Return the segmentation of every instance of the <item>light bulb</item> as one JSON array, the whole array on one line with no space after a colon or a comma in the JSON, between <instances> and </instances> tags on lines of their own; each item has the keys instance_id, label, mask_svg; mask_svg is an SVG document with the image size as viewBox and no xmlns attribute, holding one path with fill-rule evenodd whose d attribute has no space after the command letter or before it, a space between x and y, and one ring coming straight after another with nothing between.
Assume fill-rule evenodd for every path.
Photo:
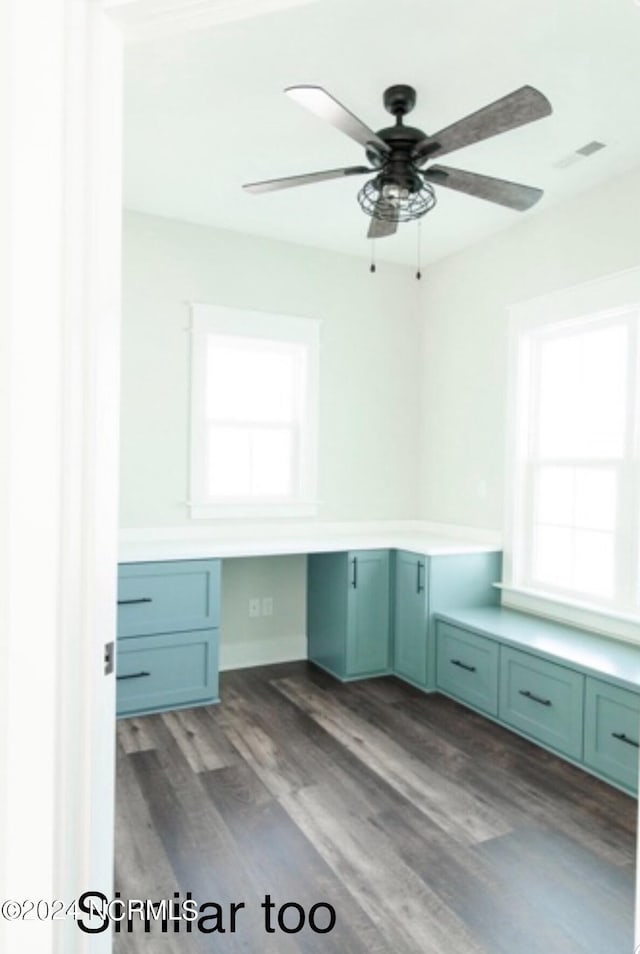
<instances>
[{"instance_id":1,"label":"light bulb","mask_svg":"<svg viewBox=\"0 0 640 954\"><path fill-rule=\"evenodd\" d=\"M389 183L382 186L382 197L391 205L396 208L401 207L409 198L409 190L394 183Z\"/></svg>"}]
</instances>

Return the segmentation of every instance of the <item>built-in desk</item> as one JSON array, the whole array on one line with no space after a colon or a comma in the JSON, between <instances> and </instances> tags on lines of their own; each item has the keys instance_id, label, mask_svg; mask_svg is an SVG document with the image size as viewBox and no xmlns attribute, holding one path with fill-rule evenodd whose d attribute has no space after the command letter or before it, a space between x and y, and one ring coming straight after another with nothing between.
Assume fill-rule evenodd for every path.
<instances>
[{"instance_id":1,"label":"built-in desk","mask_svg":"<svg viewBox=\"0 0 640 954\"><path fill-rule=\"evenodd\" d=\"M434 609L497 601L494 585L500 578L500 551L494 544L437 534L419 525L386 524L372 525L332 524L299 525L283 529L265 525L222 533L197 527L189 531L124 531L120 545L118 657L118 714L128 715L217 701L220 585L221 564L234 558L307 555L307 615L308 657L340 678L357 678L394 672L425 689L433 688L433 634L431 622ZM413 590L417 596L410 619L401 610ZM398 633L402 651L394 653L394 628Z\"/></svg>"},{"instance_id":2,"label":"built-in desk","mask_svg":"<svg viewBox=\"0 0 640 954\"><path fill-rule=\"evenodd\" d=\"M149 613L153 594L141 591L128 598L142 601L128 616L127 629L119 632L118 662L122 703L118 708L122 715L217 701L219 580L221 560L299 554L308 556L307 583L309 658L342 680L394 673L424 691L441 691L628 792L637 792L640 703L640 647L500 607L494 583L500 579L500 553L495 544L445 535L417 525L310 525L282 533L275 527L212 536L207 527L183 536L173 531L125 532L120 543L120 586L139 588L140 578L155 586L159 601ZM165 598L168 591L183 600L187 585L211 602L195 616L187 612L179 625ZM137 694L135 680L154 692Z\"/></svg>"}]
</instances>

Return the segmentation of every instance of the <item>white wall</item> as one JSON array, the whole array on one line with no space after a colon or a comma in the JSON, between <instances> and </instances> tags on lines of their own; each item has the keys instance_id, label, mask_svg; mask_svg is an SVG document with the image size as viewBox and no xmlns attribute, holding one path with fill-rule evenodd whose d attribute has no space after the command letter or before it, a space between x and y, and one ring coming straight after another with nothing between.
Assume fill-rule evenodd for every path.
<instances>
[{"instance_id":1,"label":"white wall","mask_svg":"<svg viewBox=\"0 0 640 954\"><path fill-rule=\"evenodd\" d=\"M434 521L503 530L507 373L508 305L636 265L640 262L640 169L548 211L541 210L518 225L430 267L424 276L422 305L424 328L423 370L421 516Z\"/></svg>"},{"instance_id":2,"label":"white wall","mask_svg":"<svg viewBox=\"0 0 640 954\"><path fill-rule=\"evenodd\" d=\"M189 300L321 319L319 430L319 520L412 519L417 512L419 496L420 349L415 346L420 333L419 287L410 268L382 264L372 276L365 260L127 211L124 221L121 461L121 527L134 528L187 526L188 468L189 337L187 331ZM295 646L305 648L305 558L295 557L285 563L272 559L227 561L223 568L222 665L242 665L243 660L266 661L293 655ZM248 598L274 596L274 616L254 620L247 617ZM287 575L291 592L287 597L282 576Z\"/></svg>"},{"instance_id":3,"label":"white wall","mask_svg":"<svg viewBox=\"0 0 640 954\"><path fill-rule=\"evenodd\" d=\"M418 495L419 354L414 344L420 329L417 308L419 287L409 269L385 264L372 276L364 260L135 213L126 213L124 235L124 320L123 324L121 525L125 527L166 526L187 523L188 471L188 308L189 300L321 318L319 457L320 518L357 520L415 517Z\"/></svg>"}]
</instances>

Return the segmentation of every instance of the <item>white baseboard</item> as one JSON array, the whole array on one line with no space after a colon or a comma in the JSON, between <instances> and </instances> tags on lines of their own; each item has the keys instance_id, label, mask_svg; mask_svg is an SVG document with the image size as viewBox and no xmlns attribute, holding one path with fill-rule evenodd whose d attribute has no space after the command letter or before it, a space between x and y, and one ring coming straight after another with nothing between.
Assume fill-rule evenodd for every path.
<instances>
[{"instance_id":1,"label":"white baseboard","mask_svg":"<svg viewBox=\"0 0 640 954\"><path fill-rule=\"evenodd\" d=\"M303 660L307 658L307 639L304 635L238 642L220 645L220 671L258 666L290 661Z\"/></svg>"}]
</instances>

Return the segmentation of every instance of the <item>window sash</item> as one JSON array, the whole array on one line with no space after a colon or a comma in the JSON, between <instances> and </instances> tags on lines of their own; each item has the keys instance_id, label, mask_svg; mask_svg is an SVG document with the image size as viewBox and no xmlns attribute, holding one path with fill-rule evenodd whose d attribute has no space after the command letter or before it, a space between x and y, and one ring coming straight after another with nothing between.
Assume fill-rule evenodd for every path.
<instances>
[{"instance_id":1,"label":"window sash","mask_svg":"<svg viewBox=\"0 0 640 954\"><path fill-rule=\"evenodd\" d=\"M319 321L312 319L245 311L201 304L191 304L191 364L190 495L189 504L191 517L312 516L316 511L317 396L318 378ZM208 413L205 403L207 385L208 337L231 338L240 351L245 345L250 352L255 342L260 342L259 350L288 352L294 355L296 363L293 406L290 421L239 420ZM290 478L288 494L251 492L237 493L210 493L208 468L209 434L211 426L235 428L238 435L245 428L266 435L273 429L288 434L291 452L288 464Z\"/></svg>"},{"instance_id":2,"label":"window sash","mask_svg":"<svg viewBox=\"0 0 640 954\"><path fill-rule=\"evenodd\" d=\"M515 431L512 449L515 457L511 488L511 578L506 584L527 591L589 602L598 607L640 614L640 473L639 454L640 414L638 309L626 307L615 312L578 318L552 326L528 328L520 334L514 356L517 376L514 389L516 393ZM585 458L581 457L546 457L539 452L540 368L540 347L543 342L616 325L624 326L628 336L627 362L626 417L624 444L620 457ZM537 519L536 502L541 476L545 468L553 466L589 472L608 471L614 474L617 502L617 515L612 534L614 571L613 591L609 597L579 587L555 584L535 573L534 545L541 526L550 526ZM572 518L563 524L574 537L584 529Z\"/></svg>"}]
</instances>

